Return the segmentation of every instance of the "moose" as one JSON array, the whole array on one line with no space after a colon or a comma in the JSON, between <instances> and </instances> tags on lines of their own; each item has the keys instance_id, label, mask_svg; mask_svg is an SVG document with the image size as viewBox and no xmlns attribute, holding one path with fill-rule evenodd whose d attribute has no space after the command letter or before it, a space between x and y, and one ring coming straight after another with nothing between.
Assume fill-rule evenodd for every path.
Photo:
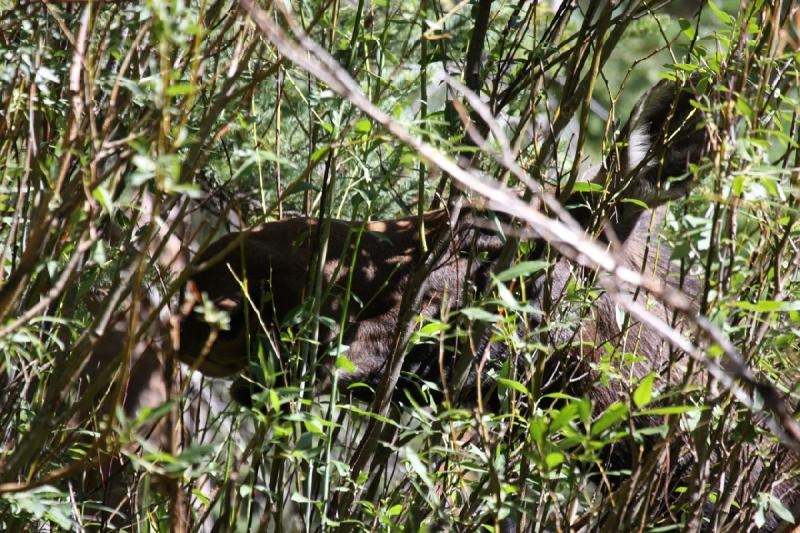
<instances>
[{"instance_id":1,"label":"moose","mask_svg":"<svg viewBox=\"0 0 800 533\"><path fill-rule=\"evenodd\" d=\"M355 370L342 374L337 382L343 389L358 381L376 388L381 379L404 294L426 256L420 239L423 231L428 244L444 239L448 242L430 262L423 284L419 316L438 319L442 310L458 310L490 284L492 268L504 248L505 238L492 229L487 213L467 206L456 217L447 209L432 210L422 216L364 223L330 220L323 276L323 300L319 305L319 316L328 317L318 339L322 351L340 336ZM187 313L181 324L180 354L183 360L209 376L224 377L234 375L249 366L248 347L255 346L260 328L256 316L265 324L277 324L310 297L306 290L322 222L312 218L295 218L262 224L247 231L228 234L211 244L194 259L195 269L186 287L193 302L209 302L229 315L229 325L216 329L196 313ZM617 199L607 202L599 191L574 193L566 203L573 217L586 228L599 225L594 219L597 206L604 206L604 234L620 245L622 256L635 268L647 269L674 286L682 282L669 272L668 253L656 254L657 246L647 247L651 215L661 216L660 204L684 194L689 187L688 164L698 158L706 137L686 91L676 92L672 83L662 82L644 96L625 128L625 138L606 164L585 171L583 179L599 183ZM621 335L608 297L602 295L595 303L595 320L584 322L580 337L596 347ZM546 291L551 304L558 300L571 276L569 260L556 259L549 276L540 276L529 283L528 292L542 309ZM405 370L427 381L443 382L435 348L425 344L411 347L405 359ZM665 354L658 336L640 325L633 327L638 349L658 366L657 358ZM478 376L473 371L463 386L463 397L473 395ZM563 343L576 332L561 331L550 342ZM595 357L585 351L574 361L583 367ZM581 381L568 380L573 388L592 385L588 374ZM324 393L330 385L330 375L321 378L319 389ZM535 246L535 254L544 254L544 246ZM338 329L345 308L344 331ZM489 349L502 357L502 347ZM343 301L349 284L350 302ZM621 198L635 198L638 202L621 202ZM452 361L445 361L445 370L448 374ZM243 280L247 279L248 293L243 292Z\"/></svg>"},{"instance_id":2,"label":"moose","mask_svg":"<svg viewBox=\"0 0 800 533\"><path fill-rule=\"evenodd\" d=\"M496 231L498 218L487 211L469 206L456 213L444 208L397 220L360 222L298 218L270 222L220 238L198 254L186 290L189 306L215 308L227 313L227 323L214 325L198 312L186 312L180 327L180 359L208 376L225 377L246 373L260 341L269 344L280 359L281 353L275 333L300 307L312 300L315 273L321 274L315 304L321 320L318 336L316 392L328 393L335 382L342 391L359 382L369 386L353 389L368 401L385 375L405 296L411 291L419 290L417 316L438 321L489 289L508 239ZM650 89L636 106L615 147L604 162L583 172L580 180L600 187L582 187L565 198L565 209L582 228L607 244L628 266L648 273L692 297L697 293L697 281L679 273L652 230L662 220L666 202L686 195L692 184L690 165L700 161L709 139L709 130L694 105L691 78L686 88L665 80ZM597 364L609 344L621 352L636 353L644 362L629 367L635 382L654 371L665 384L681 379L682 366L673 364L674 354L655 330L634 320L618 321L613 299L603 292L584 310L578 328L547 324L545 310L557 308L577 270L569 259L551 253L545 241L532 236L526 259L544 259L549 264L544 271L523 281L528 299L537 308L520 327L520 336L538 335L553 347L544 362L539 393L559 392L590 399L597 414L624 396L623 385L596 386ZM459 400L468 402L494 385L487 368L505 363L512 356L508 345L479 340L473 363L460 384L451 383L461 349L448 344L442 358L439 345L420 342L406 348L402 374L435 383L444 391L460 392ZM335 357L325 357L325 353L338 345L347 346L345 354L352 364L348 371L334 370ZM670 310L650 301L652 311L668 322L673 319ZM612 462L630 461L629 452L623 445L613 453ZM323 265L314 264L323 234L327 243ZM784 501L792 504L794 487L777 489ZM236 398L247 403L251 389L233 388ZM531 375L524 358L515 357L518 373ZM398 390L413 389L412 378L400 380ZM428 243L446 243L425 250L421 236ZM644 300L647 295L636 292L632 296ZM499 217L509 228L512 221Z\"/></svg>"}]
</instances>

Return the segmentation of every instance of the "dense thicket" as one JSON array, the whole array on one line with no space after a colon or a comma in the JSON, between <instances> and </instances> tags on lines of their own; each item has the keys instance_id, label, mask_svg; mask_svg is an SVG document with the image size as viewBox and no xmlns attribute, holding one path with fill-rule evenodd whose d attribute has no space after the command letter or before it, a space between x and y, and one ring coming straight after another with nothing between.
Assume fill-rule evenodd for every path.
<instances>
[{"instance_id":1,"label":"dense thicket","mask_svg":"<svg viewBox=\"0 0 800 533\"><path fill-rule=\"evenodd\" d=\"M470 531L511 525L535 531L608 528L661 531L701 528L740 530L793 516L783 495L770 490L799 472L790 450L798 445L792 413L798 396L800 136L800 9L792 0L698 2L475 0L316 0L287 2L150 0L145 2L21 3L3 10L0 26L0 530L82 529L284 531L342 528ZM691 167L693 194L673 202L653 236L681 276L694 280L700 319L689 315L687 329L666 329L673 348L668 359L687 379L660 388L670 368L653 368L640 380L638 353L604 344L605 356L591 365L598 386L624 391L612 405L593 411L587 396L537 395L543 362L566 347L547 344L547 328L578 329L604 290L589 273L603 266L575 253L583 262L559 303L538 320L542 330L519 333L534 312L520 280L547 272L547 263L530 261L528 241L511 239L505 254L509 267L481 297L447 319L415 322L411 343L467 342L484 333L508 344L525 365L497 367L492 401L453 405L439 401L435 383L421 383L419 393L377 415L346 392L312 395L315 364L350 368L342 346L317 352L319 321L312 298L282 325L280 361L264 344L250 370L266 388L247 409L230 402L226 382L201 377L176 361L176 317L193 254L219 235L257 222L299 216L361 220L413 215L463 196L478 206L484 198L441 168L453 163L496 187L502 182L529 200L545 189L564 199L571 190L597 191L578 179L581 169L619 149L620 128L643 91L665 77L704 88L693 103L710 131L703 161ZM625 445L632 462L609 464L609 449ZM625 307L613 308L621 330L632 320ZM204 315L223 329L227 316L207 308ZM553 241L553 257L567 245Z\"/></svg>"}]
</instances>

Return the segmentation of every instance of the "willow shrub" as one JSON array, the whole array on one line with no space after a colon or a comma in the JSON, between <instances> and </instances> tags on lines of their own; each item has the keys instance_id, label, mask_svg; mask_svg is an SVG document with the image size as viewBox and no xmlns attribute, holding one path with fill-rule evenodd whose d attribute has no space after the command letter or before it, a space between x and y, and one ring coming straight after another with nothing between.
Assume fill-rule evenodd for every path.
<instances>
[{"instance_id":1,"label":"willow shrub","mask_svg":"<svg viewBox=\"0 0 800 533\"><path fill-rule=\"evenodd\" d=\"M189 376L174 361L158 317L177 310L182 276L158 260L178 222L196 226L191 249L228 229L236 217L245 224L295 215L361 219L413 214L460 194L444 175L305 69L280 54L234 1L149 1L142 3L25 3L5 5L0 30L0 192L2 263L0 274L0 429L0 527L7 530L72 530L85 527L169 530L311 530L326 529L492 530L510 522L538 531L609 526L664 531L699 526L738 528L790 513L764 482L750 501L730 500L728 488L761 460L774 479L796 475L794 467L775 463L785 454L756 395L748 407L686 359L697 379L673 390L654 390L652 378L633 383L623 370L638 356L611 347L595 367L599 387L622 381L630 394L600 413L583 397L533 395L539 364L555 350L526 325L533 310L520 286L498 280L494 290L446 320L418 323L411 342L438 344L481 328L525 362L523 375L506 363L492 370L498 383L492 405L441 403L431 382L381 417L343 391L319 398L309 394L315 361L313 305L299 310L281 329L282 357L298 371L288 374L263 345L252 364L265 388L248 410L230 402L225 382ZM673 202L657 237L672 247L671 260L700 285L698 305L759 376L792 404L797 391L798 249L798 11L792 2L710 2L695 16L687 3L650 9L647 2L511 2L365 1L293 2L291 18L349 74L372 102L415 135L491 177L524 188L496 157L501 138L469 136L463 120L471 115L479 134L488 135L486 117L444 79L457 78L479 96L508 138L512 156L534 182L563 188L575 167L612 150L621 122L643 90L662 78L710 80L715 89L696 102L714 134L708 158L692 169L697 184L689 198ZM138 342L151 342L165 366L166 402L131 414L122 407ZM601 290L587 275L572 282L558 308L549 310L549 323L577 329ZM641 469L674 442L682 442L682 474L670 477L669 465L645 476ZM367 469L354 470L354 454L371 419L383 427ZM99 335L121 324L122 347L97 366L89 366ZM524 241L516 251L511 274L537 276ZM608 465L608 450L624 442L639 457L632 465ZM634 422L646 409L661 422L644 428ZM265 3L268 16L288 28L287 15ZM334 356L345 370L349 362L335 346L315 362ZM712 344L704 355L722 357ZM619 324L630 319L618 308Z\"/></svg>"}]
</instances>

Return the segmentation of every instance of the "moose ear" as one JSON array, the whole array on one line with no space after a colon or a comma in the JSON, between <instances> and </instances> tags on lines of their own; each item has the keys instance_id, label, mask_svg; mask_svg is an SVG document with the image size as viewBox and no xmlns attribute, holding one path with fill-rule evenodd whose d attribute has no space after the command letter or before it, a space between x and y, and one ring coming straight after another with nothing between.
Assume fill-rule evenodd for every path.
<instances>
[{"instance_id":1,"label":"moose ear","mask_svg":"<svg viewBox=\"0 0 800 533\"><path fill-rule=\"evenodd\" d=\"M701 111L691 104L696 97L697 78L692 78L683 86L675 82L663 80L647 91L635 107L624 129L622 138L624 147L619 155L624 182L630 181L630 188L624 196L642 201L651 207L685 195L691 185L688 164L700 161L708 139Z\"/></svg>"}]
</instances>

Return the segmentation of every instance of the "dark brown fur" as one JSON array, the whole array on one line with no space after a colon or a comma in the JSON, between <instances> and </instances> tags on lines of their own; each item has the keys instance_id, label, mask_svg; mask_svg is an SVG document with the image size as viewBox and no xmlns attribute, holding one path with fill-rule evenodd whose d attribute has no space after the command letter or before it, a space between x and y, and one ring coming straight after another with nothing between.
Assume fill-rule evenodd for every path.
<instances>
[{"instance_id":1,"label":"dark brown fur","mask_svg":"<svg viewBox=\"0 0 800 533\"><path fill-rule=\"evenodd\" d=\"M423 257L419 240L419 219L410 218L361 224L336 220L331 221L326 260L323 270L325 294L319 313L338 323L341 318L343 300L357 234L361 233L351 285L352 290L343 342L349 348L347 355L357 369L340 377L340 384L345 387L355 382L378 386L390 349L390 341L397 322L402 297ZM250 299L255 302L265 323L273 326L305 301L311 262L319 224L316 219L297 219L264 224L245 234L233 233L215 242L199 257L200 261L213 257L233 243L235 248L218 264L191 277L195 288L213 303L231 313L231 330L220 332L199 367L206 375L230 376L246 367L248 339L244 322L245 298L237 280L247 275L250 285ZM473 248L496 257L503 244L499 238L476 229L473 211L467 210L454 228L450 227L448 214L440 209L424 216L427 241L435 241L445 232L452 241L447 251L438 260L426 280L420 315L435 317L443 306L452 309L460 308L465 279L472 284L478 282L473 275L481 268L468 253ZM181 334L181 352L186 362L192 364L202 352L212 328L193 314L183 322ZM339 333L337 328L323 328L319 340L323 348L336 341ZM256 317L251 315L251 332L259 327ZM437 379L424 373L419 377ZM261 299L263 294L269 294L268 300Z\"/></svg>"}]
</instances>

